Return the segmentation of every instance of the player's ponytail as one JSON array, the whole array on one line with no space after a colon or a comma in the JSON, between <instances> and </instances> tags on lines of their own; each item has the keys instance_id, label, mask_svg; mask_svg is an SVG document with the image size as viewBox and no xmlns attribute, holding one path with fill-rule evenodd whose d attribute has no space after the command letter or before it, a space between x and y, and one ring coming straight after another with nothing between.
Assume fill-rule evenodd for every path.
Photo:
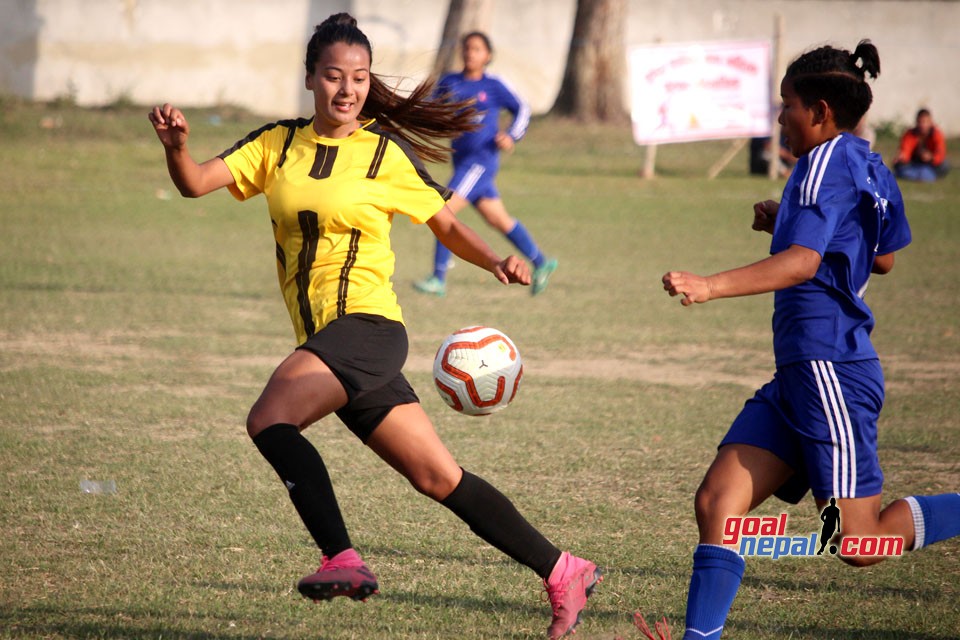
<instances>
[{"instance_id":1,"label":"player's ponytail","mask_svg":"<svg viewBox=\"0 0 960 640\"><path fill-rule=\"evenodd\" d=\"M855 68L859 68L864 75L868 75L873 79L877 78L880 73L880 62L877 48L868 40L861 40L858 44L854 52L850 55L850 64Z\"/></svg>"},{"instance_id":2,"label":"player's ponytail","mask_svg":"<svg viewBox=\"0 0 960 640\"><path fill-rule=\"evenodd\" d=\"M880 72L880 62L877 48L868 40L861 40L854 52L827 46L821 47L801 55L788 66L784 79L792 81L794 89L805 105L810 106L822 99L831 106L837 127L842 130L853 130L872 104L872 92L865 77L876 78Z\"/></svg>"},{"instance_id":3,"label":"player's ponytail","mask_svg":"<svg viewBox=\"0 0 960 640\"><path fill-rule=\"evenodd\" d=\"M456 137L462 133L476 128L474 113L469 103L448 103L433 94L433 82L428 80L418 86L405 96L386 84L378 75L371 72L369 92L361 112L361 118L376 119L383 129L394 133L406 141L417 155L426 161L439 162L446 160L450 153L449 146L439 141ZM322 53L328 46L340 42L364 47L372 59L372 48L367 36L358 28L356 19L346 13L338 13L330 16L317 26L307 46L305 64L308 75L314 73L315 65Z\"/></svg>"},{"instance_id":4,"label":"player's ponytail","mask_svg":"<svg viewBox=\"0 0 960 640\"><path fill-rule=\"evenodd\" d=\"M426 80L406 95L402 95L371 73L371 83L370 90L361 113L362 117L376 119L383 129L392 132L404 139L421 159L432 162L441 162L447 159L451 152L450 147L438 140L455 138L463 133L477 128L475 113L471 102L447 102L434 94L434 81Z\"/></svg>"}]
</instances>

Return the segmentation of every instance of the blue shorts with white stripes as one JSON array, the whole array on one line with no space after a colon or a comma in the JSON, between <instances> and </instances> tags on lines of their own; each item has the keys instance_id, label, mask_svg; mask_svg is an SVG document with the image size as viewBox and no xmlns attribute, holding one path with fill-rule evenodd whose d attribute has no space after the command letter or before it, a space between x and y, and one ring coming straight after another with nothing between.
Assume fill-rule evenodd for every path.
<instances>
[{"instance_id":1,"label":"blue shorts with white stripes","mask_svg":"<svg viewBox=\"0 0 960 640\"><path fill-rule=\"evenodd\" d=\"M475 154L468 158L456 159L453 175L448 186L458 195L472 204L483 198L498 199L499 194L494 181L499 169L499 163L496 156Z\"/></svg>"},{"instance_id":2,"label":"blue shorts with white stripes","mask_svg":"<svg viewBox=\"0 0 960 640\"><path fill-rule=\"evenodd\" d=\"M771 451L794 469L795 475L775 495L789 502L797 503L810 488L817 499L866 497L879 494L882 489L883 477L877 452L877 420L884 401L884 379L878 359L850 362L806 361L778 368L773 380L765 385L747 402L720 444L748 444Z\"/></svg>"}]
</instances>

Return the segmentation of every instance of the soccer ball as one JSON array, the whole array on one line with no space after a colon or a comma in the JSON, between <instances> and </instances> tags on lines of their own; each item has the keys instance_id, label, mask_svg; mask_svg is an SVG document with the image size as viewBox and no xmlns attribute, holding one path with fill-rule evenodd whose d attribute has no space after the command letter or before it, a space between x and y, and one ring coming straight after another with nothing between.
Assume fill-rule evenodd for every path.
<instances>
[{"instance_id":1,"label":"soccer ball","mask_svg":"<svg viewBox=\"0 0 960 640\"><path fill-rule=\"evenodd\" d=\"M434 381L439 394L448 405L457 411L467 415L487 415L505 408L516 395L523 372L522 360L514 343L503 333L491 327L474 326L461 329L448 336L439 347L434 360L433 371Z\"/></svg>"}]
</instances>

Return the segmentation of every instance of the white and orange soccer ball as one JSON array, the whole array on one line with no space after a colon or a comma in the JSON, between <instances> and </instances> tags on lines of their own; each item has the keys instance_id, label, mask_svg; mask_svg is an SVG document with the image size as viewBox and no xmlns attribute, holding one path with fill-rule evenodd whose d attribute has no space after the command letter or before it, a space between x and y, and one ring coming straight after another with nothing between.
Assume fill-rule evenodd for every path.
<instances>
[{"instance_id":1,"label":"white and orange soccer ball","mask_svg":"<svg viewBox=\"0 0 960 640\"><path fill-rule=\"evenodd\" d=\"M461 413L474 416L491 414L504 408L513 400L519 387L523 371L522 359L514 343L500 330L483 326L474 326L461 329L448 336L441 344L434 359L433 371L434 381L439 394L450 407Z\"/></svg>"}]
</instances>

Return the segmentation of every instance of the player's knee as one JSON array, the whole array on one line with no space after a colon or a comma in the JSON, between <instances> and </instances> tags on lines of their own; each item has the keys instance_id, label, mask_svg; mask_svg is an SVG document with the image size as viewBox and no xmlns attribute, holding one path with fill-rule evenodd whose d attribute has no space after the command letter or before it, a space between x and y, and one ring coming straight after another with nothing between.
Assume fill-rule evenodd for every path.
<instances>
[{"instance_id":1,"label":"player's knee","mask_svg":"<svg viewBox=\"0 0 960 640\"><path fill-rule=\"evenodd\" d=\"M246 430L248 435L251 439L257 436L265 427L260 425L257 421L252 418L252 414L248 414L246 425Z\"/></svg>"},{"instance_id":2,"label":"player's knee","mask_svg":"<svg viewBox=\"0 0 960 640\"><path fill-rule=\"evenodd\" d=\"M694 508L697 521L702 522L707 516L711 509L713 504L712 499L708 491L707 492L702 484L696 492L694 498Z\"/></svg>"},{"instance_id":3,"label":"player's knee","mask_svg":"<svg viewBox=\"0 0 960 640\"><path fill-rule=\"evenodd\" d=\"M485 215L484 220L488 226L496 230L506 233L504 230L505 226L506 226L502 220L498 218L493 216Z\"/></svg>"},{"instance_id":4,"label":"player's knee","mask_svg":"<svg viewBox=\"0 0 960 640\"><path fill-rule=\"evenodd\" d=\"M271 401L263 395L253 405L249 411L246 420L246 426L247 434L252 438L269 427L275 424L295 424L300 426L298 422L290 415L284 411L278 410L277 403Z\"/></svg>"},{"instance_id":5,"label":"player's knee","mask_svg":"<svg viewBox=\"0 0 960 640\"><path fill-rule=\"evenodd\" d=\"M259 405L255 404L248 413L246 421L246 430L249 437L253 438L273 423L266 420L261 411L257 410Z\"/></svg>"},{"instance_id":6,"label":"player's knee","mask_svg":"<svg viewBox=\"0 0 960 640\"><path fill-rule=\"evenodd\" d=\"M725 492L718 490L705 481L697 490L694 500L694 505L697 521L701 524L717 521L730 515L738 514L740 510L735 507Z\"/></svg>"},{"instance_id":7,"label":"player's knee","mask_svg":"<svg viewBox=\"0 0 960 640\"><path fill-rule=\"evenodd\" d=\"M492 213L489 212L481 214L488 225L504 234L508 233L516 226L516 220L508 215L500 213Z\"/></svg>"},{"instance_id":8,"label":"player's knee","mask_svg":"<svg viewBox=\"0 0 960 640\"><path fill-rule=\"evenodd\" d=\"M458 479L450 477L441 473L437 473L430 470L414 471L405 475L415 490L424 495L438 502L443 500L453 492L457 485Z\"/></svg>"}]
</instances>

